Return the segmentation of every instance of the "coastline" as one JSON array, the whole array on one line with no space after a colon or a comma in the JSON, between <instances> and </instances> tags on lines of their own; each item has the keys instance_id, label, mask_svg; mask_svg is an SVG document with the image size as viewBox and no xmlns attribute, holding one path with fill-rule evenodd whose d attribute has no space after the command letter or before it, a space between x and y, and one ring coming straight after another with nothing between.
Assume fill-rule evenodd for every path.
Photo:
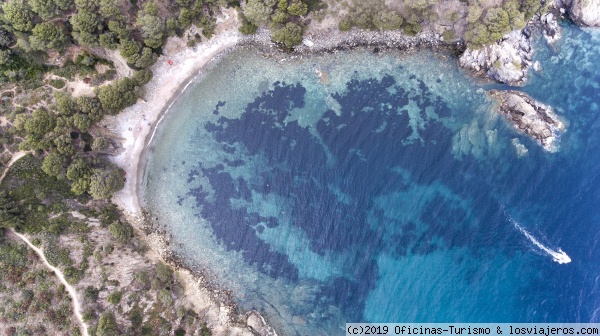
<instances>
[{"instance_id":1,"label":"coastline","mask_svg":"<svg viewBox=\"0 0 600 336\"><path fill-rule=\"evenodd\" d=\"M186 46L179 50L162 55L152 68L154 75L152 79L145 87L143 98L117 115L106 118L101 124L122 140L120 154L110 158L125 170L127 178L124 189L115 194L112 201L121 208L128 220L143 237L150 247L150 258L170 264L175 269L185 285L190 301L201 310L207 310L208 324L216 335L228 334L243 335L251 330L263 335L277 335L262 315L255 311L242 312L238 310L234 297L230 291L220 286L202 272L186 265L170 248L172 242L168 234L160 230L149 213L142 207L140 195L147 155L156 129L175 101L206 68L237 47L252 47L265 56L281 61L291 58L300 58L310 54L329 53L360 48L379 48L380 51L395 50L408 52L419 47L431 47L441 44L426 37L408 37L400 33L391 34L396 37L391 40L386 40L390 34L374 32L348 32L342 35L353 37L347 43L343 36L336 39L327 39L326 33L311 47L304 45L292 54L283 52L271 42L268 30L261 30L255 35L247 37L240 34L232 23L236 21L236 17L230 16L225 18L221 27L225 27L214 38L199 46L196 51ZM169 41L165 49L169 48L170 43L181 46L181 41ZM168 60L172 60L174 64L169 66Z\"/></svg>"},{"instance_id":2,"label":"coastline","mask_svg":"<svg viewBox=\"0 0 600 336\"><path fill-rule=\"evenodd\" d=\"M139 99L136 104L127 108L117 115L108 117L100 123L123 139L121 153L112 157L112 161L120 165L126 172L127 179L124 189L115 194L113 201L129 214L139 218L142 214L140 204L138 199L139 169L148 140L148 136L156 126L161 117L184 89L210 61L220 54L238 44L241 38L241 34L237 32L235 15L226 15L220 27L225 27L221 31L217 30L216 37L198 47L196 52L191 48L185 47L181 50L182 39L171 39L165 46L165 55L161 55L155 64L151 68L154 74L153 78L144 88L143 99ZM174 65L168 64L170 60Z\"/></svg>"},{"instance_id":3,"label":"coastline","mask_svg":"<svg viewBox=\"0 0 600 336\"><path fill-rule=\"evenodd\" d=\"M244 36L237 30L238 22L235 10L227 9L218 21L215 37L194 48L187 47L182 39L172 37L165 46L165 52L152 67L154 74L152 79L145 87L144 99L115 116L108 117L101 124L123 139L121 153L110 159L126 171L127 180L123 190L115 194L113 200L124 212L130 223L139 231L145 232L144 237L156 256L174 267L185 283L186 291L191 290L190 300L198 307L210 307L209 325L216 334L244 334L252 330L261 330L260 335L276 335L261 315L256 311L238 312L232 293L220 288L200 272L188 267L171 251L169 235L159 231L141 205L140 190L150 143L158 126L175 101L207 66L237 47L251 46L264 55L280 61L312 55L332 53L360 48L371 49L374 53L386 51L408 52L422 48L451 50L458 56L467 48L461 42L446 43L436 34L424 32L416 36L408 36L396 31L391 32L359 31L340 32L334 29L310 30L305 34L304 42L291 53L284 53L272 43L267 29L261 29L253 36ZM167 63L173 60L173 66Z\"/></svg>"}]
</instances>

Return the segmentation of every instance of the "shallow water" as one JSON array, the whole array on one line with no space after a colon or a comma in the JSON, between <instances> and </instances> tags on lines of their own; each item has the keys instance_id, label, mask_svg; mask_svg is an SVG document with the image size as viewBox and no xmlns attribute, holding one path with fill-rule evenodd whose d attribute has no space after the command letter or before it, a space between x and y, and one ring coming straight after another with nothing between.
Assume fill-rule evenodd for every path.
<instances>
[{"instance_id":1,"label":"shallow water","mask_svg":"<svg viewBox=\"0 0 600 336\"><path fill-rule=\"evenodd\" d=\"M551 104L569 124L557 153L546 153L537 143L514 130L493 112L483 90L505 86L478 81L457 68L454 58L428 51L405 54L357 51L278 62L262 58L247 48L233 52L199 76L179 98L161 124L151 145L144 181L144 202L180 245L176 251L191 265L197 265L233 291L244 309L259 309L281 334L324 335L342 332L345 322L520 322L535 321L566 322L595 321L598 304L598 223L600 212L600 136L598 119L600 96L600 36L565 24L563 41L553 49L538 41L536 58L543 67L522 90L544 103ZM565 265L554 261L561 250L573 260ZM518 152L514 142L522 143L528 153Z\"/></svg>"}]
</instances>

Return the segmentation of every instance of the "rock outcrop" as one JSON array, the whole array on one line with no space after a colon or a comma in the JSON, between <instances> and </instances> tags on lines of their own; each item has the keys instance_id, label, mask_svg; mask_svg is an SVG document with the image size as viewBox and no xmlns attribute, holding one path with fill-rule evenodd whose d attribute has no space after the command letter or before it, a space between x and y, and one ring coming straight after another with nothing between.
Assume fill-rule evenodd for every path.
<instances>
[{"instance_id":1,"label":"rock outcrop","mask_svg":"<svg viewBox=\"0 0 600 336\"><path fill-rule=\"evenodd\" d=\"M600 0L572 0L569 11L570 17L573 21L579 25L594 27L600 27Z\"/></svg>"},{"instance_id":2,"label":"rock outcrop","mask_svg":"<svg viewBox=\"0 0 600 336\"><path fill-rule=\"evenodd\" d=\"M551 108L536 101L525 93L511 90L493 90L489 92L490 96L498 100L499 104L498 108L498 112L506 117L516 129L535 139L546 151L555 152L558 148L558 139L560 135L564 131L566 127L563 121L553 112Z\"/></svg>"},{"instance_id":3,"label":"rock outcrop","mask_svg":"<svg viewBox=\"0 0 600 336\"><path fill-rule=\"evenodd\" d=\"M540 16L540 20L542 27L544 37L549 44L552 44L557 41L562 37L561 29L556 16L554 13L549 12Z\"/></svg>"},{"instance_id":4,"label":"rock outcrop","mask_svg":"<svg viewBox=\"0 0 600 336\"><path fill-rule=\"evenodd\" d=\"M514 31L507 35L501 40L492 44L476 50L467 48L459 59L459 63L462 67L473 70L477 72L483 72L488 77L499 82L511 85L523 85L526 79L527 72L532 63L532 49L530 41L528 29L520 31Z\"/></svg>"}]
</instances>

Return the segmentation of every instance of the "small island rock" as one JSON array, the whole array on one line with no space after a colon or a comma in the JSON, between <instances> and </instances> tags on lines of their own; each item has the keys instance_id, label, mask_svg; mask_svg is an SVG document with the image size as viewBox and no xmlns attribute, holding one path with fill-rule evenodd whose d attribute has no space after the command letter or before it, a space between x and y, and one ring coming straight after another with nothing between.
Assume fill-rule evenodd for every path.
<instances>
[{"instance_id":1,"label":"small island rock","mask_svg":"<svg viewBox=\"0 0 600 336\"><path fill-rule=\"evenodd\" d=\"M566 128L565 123L552 111L551 107L542 104L536 101L528 95L522 92L510 90L492 90L488 93L499 102L497 111L508 119L516 129L535 139L544 149L551 152L556 152L558 145L558 137Z\"/></svg>"}]
</instances>

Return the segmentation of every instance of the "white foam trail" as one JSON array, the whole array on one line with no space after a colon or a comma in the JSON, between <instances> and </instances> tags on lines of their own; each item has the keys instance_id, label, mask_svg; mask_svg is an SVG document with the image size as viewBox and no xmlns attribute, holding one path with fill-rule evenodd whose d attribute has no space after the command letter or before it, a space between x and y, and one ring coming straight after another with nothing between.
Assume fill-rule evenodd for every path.
<instances>
[{"instance_id":1,"label":"white foam trail","mask_svg":"<svg viewBox=\"0 0 600 336\"><path fill-rule=\"evenodd\" d=\"M560 248L556 251L553 250L545 246L541 243L527 231L522 227L514 220L510 219L516 228L524 235L535 245L543 251L553 258L554 261L560 264L565 264L571 262L571 258Z\"/></svg>"}]
</instances>

